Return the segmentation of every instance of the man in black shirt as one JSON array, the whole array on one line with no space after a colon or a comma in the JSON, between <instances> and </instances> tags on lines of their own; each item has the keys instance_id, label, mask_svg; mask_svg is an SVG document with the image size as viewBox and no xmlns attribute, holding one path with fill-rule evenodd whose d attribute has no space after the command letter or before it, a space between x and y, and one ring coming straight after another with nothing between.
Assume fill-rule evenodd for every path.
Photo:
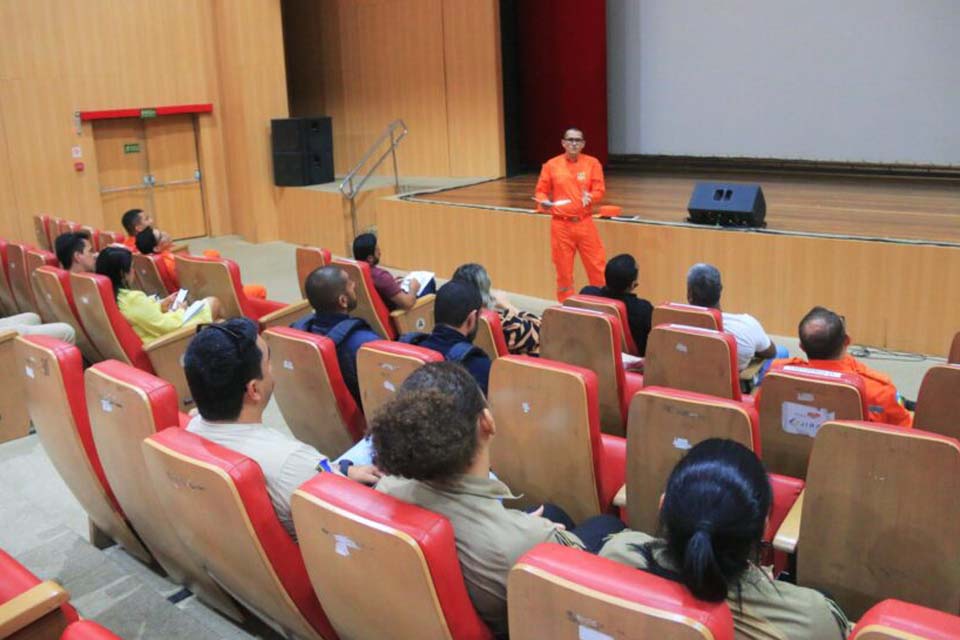
<instances>
[{"instance_id":1,"label":"man in black shirt","mask_svg":"<svg viewBox=\"0 0 960 640\"><path fill-rule=\"evenodd\" d=\"M637 348L639 356L644 356L651 325L653 306L649 301L637 297L634 292L638 284L638 269L636 261L631 254L620 254L608 261L605 270L605 287L587 286L580 290L580 294L599 296L622 301L626 306L629 328Z\"/></svg>"}]
</instances>

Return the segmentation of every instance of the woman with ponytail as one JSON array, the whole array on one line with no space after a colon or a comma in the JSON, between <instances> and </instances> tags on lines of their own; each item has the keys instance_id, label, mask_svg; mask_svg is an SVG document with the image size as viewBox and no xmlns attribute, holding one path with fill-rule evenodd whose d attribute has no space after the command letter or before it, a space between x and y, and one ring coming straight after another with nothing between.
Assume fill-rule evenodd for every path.
<instances>
[{"instance_id":1,"label":"woman with ponytail","mask_svg":"<svg viewBox=\"0 0 960 640\"><path fill-rule=\"evenodd\" d=\"M710 438L694 446L672 471L660 505L660 539L635 531L625 531L611 537L600 551L600 555L684 584L698 599L715 602L727 599L733 615L736 638L754 640L825 640L846 638L850 624L837 605L815 590L777 581L759 566L762 537L771 506L772 492L765 469L752 451L733 441Z\"/></svg>"}]
</instances>

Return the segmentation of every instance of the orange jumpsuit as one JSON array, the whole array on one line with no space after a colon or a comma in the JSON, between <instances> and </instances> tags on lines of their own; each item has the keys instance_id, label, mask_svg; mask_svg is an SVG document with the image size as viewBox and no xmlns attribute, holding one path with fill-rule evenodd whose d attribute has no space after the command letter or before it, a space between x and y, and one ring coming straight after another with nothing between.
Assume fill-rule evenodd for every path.
<instances>
[{"instance_id":1,"label":"orange jumpsuit","mask_svg":"<svg viewBox=\"0 0 960 640\"><path fill-rule=\"evenodd\" d=\"M602 168L598 160L591 156L580 154L575 162L568 160L565 153L549 160L543 165L535 191L535 198L539 201L548 200L553 201L570 200L569 204L553 207L548 210L538 206L538 210L551 214L553 218L551 225L551 250L557 278L557 297L560 302L574 294L573 267L574 256L579 249L590 285L604 287L605 252L592 218L593 206L599 204L605 192L605 186ZM581 203L584 192L589 192L593 201L585 208Z\"/></svg>"},{"instance_id":2,"label":"orange jumpsuit","mask_svg":"<svg viewBox=\"0 0 960 640\"><path fill-rule=\"evenodd\" d=\"M864 384L869 421L904 427L912 427L912 415L900 404L900 397L895 386L889 377L868 367L846 353L840 360L813 360L807 361L796 357L784 360L776 360L777 364L814 368L843 373L859 374Z\"/></svg>"}]
</instances>

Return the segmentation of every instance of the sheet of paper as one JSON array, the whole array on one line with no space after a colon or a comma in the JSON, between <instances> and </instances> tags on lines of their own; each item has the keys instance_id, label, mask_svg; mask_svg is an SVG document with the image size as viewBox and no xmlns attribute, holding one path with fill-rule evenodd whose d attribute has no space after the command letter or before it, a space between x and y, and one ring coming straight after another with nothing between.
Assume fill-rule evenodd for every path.
<instances>
[{"instance_id":1,"label":"sheet of paper","mask_svg":"<svg viewBox=\"0 0 960 640\"><path fill-rule=\"evenodd\" d=\"M561 199L556 201L544 200L539 200L533 196L532 198L534 201L547 206L555 206L553 207L563 206L571 203L571 199Z\"/></svg>"},{"instance_id":2,"label":"sheet of paper","mask_svg":"<svg viewBox=\"0 0 960 640\"><path fill-rule=\"evenodd\" d=\"M823 408L819 408L792 402L786 401L781 404L781 426L784 431L793 434L814 437L823 423L835 419L836 414Z\"/></svg>"},{"instance_id":3,"label":"sheet of paper","mask_svg":"<svg viewBox=\"0 0 960 640\"><path fill-rule=\"evenodd\" d=\"M182 307L187 297L188 291L189 290L181 288L178 292L171 307L174 310L178 309Z\"/></svg>"},{"instance_id":4,"label":"sheet of paper","mask_svg":"<svg viewBox=\"0 0 960 640\"><path fill-rule=\"evenodd\" d=\"M415 279L419 282L421 292L425 287L435 276L434 272L424 271L411 271L401 281L400 285L402 290L405 292L409 292L411 279Z\"/></svg>"},{"instance_id":5,"label":"sheet of paper","mask_svg":"<svg viewBox=\"0 0 960 640\"><path fill-rule=\"evenodd\" d=\"M202 311L205 306L205 300L198 300L193 303L186 309L182 323L182 326L192 319L199 313Z\"/></svg>"}]
</instances>

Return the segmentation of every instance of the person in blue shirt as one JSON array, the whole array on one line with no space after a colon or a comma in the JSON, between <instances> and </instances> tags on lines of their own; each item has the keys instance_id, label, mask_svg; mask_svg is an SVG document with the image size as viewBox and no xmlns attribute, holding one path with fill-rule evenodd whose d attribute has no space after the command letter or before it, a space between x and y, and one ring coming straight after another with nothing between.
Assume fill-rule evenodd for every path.
<instances>
[{"instance_id":1,"label":"person in blue shirt","mask_svg":"<svg viewBox=\"0 0 960 640\"><path fill-rule=\"evenodd\" d=\"M348 315L357 307L356 283L338 266L325 266L315 270L307 276L304 287L307 298L315 313L305 317L292 324L292 328L325 336L333 341L336 347L340 369L344 382L357 404L361 405L358 381L356 360L358 351L363 344L380 338L363 319Z\"/></svg>"}]
</instances>

